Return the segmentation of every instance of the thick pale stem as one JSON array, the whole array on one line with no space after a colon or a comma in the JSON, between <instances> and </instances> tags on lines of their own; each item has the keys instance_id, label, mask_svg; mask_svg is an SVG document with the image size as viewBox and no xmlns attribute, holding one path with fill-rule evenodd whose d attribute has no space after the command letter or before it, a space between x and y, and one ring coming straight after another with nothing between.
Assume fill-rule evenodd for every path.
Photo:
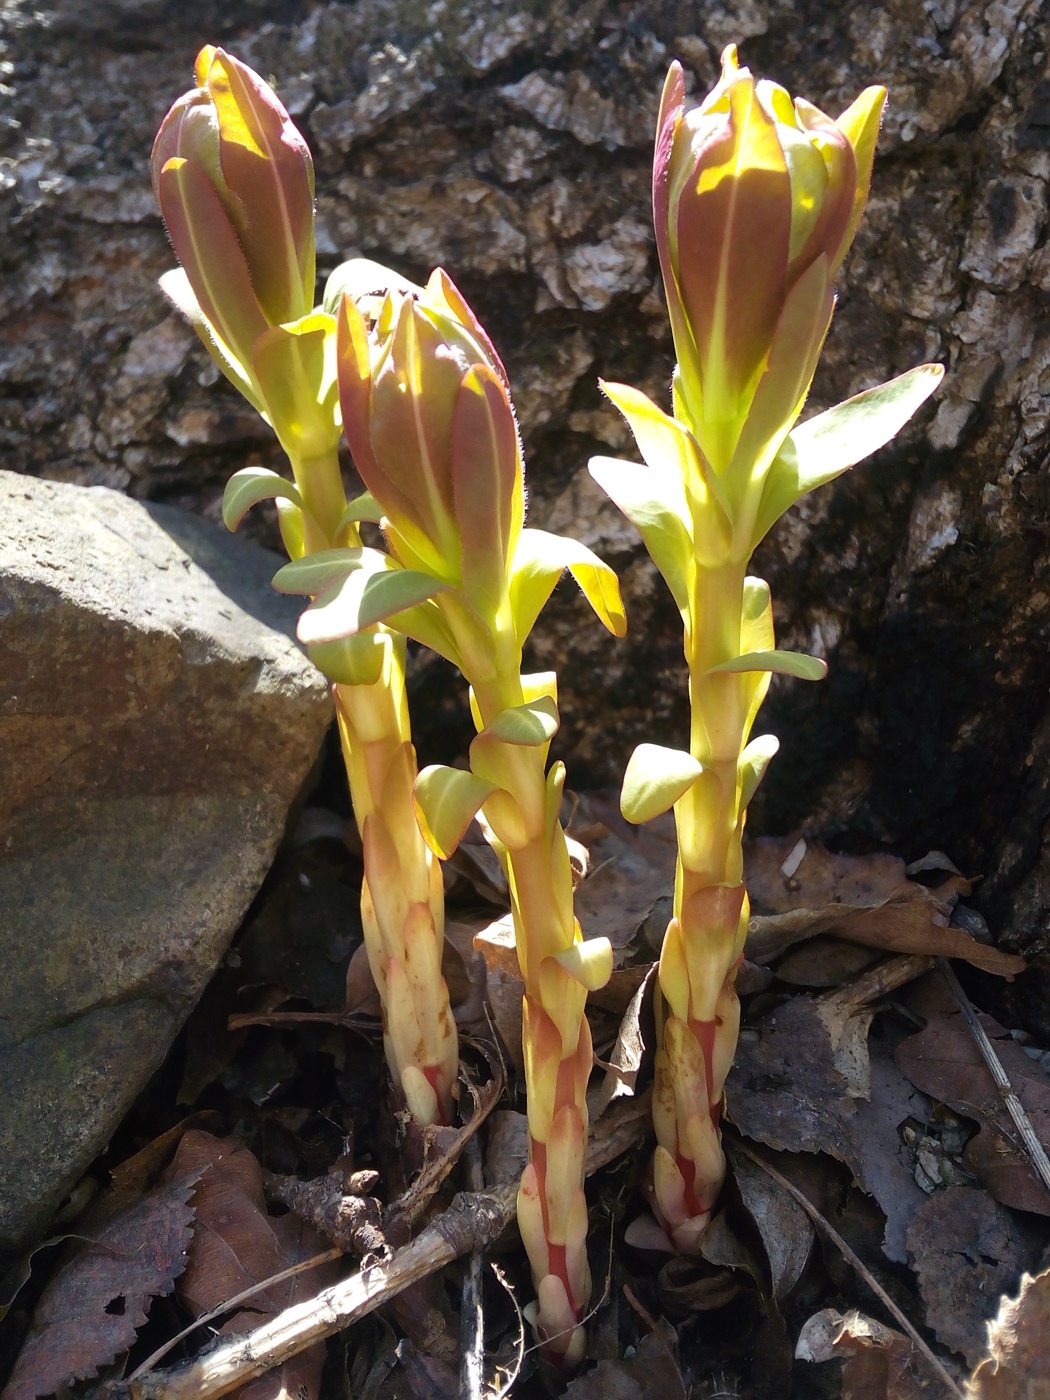
<instances>
[{"instance_id":1,"label":"thick pale stem","mask_svg":"<svg viewBox=\"0 0 1050 1400\"><path fill-rule=\"evenodd\" d=\"M451 1122L452 1092L458 1070L458 1040L441 966L444 931L444 898L440 867L420 836L415 816L412 791L417 772L405 692L403 643L385 633L385 659L379 679L372 685L334 684L341 744L355 815L363 838L365 870L360 904L367 955L382 1003L386 1058L395 1081L416 1121L423 1125ZM322 456L292 461L293 473L304 502L304 545L307 554L332 548L346 504L337 450Z\"/></svg>"},{"instance_id":2,"label":"thick pale stem","mask_svg":"<svg viewBox=\"0 0 1050 1400\"><path fill-rule=\"evenodd\" d=\"M553 960L580 939L573 911L572 875L563 829L556 818L548 830L545 749L505 745L501 757L507 787L521 812L531 814L524 842L499 850L508 872L519 962L524 980L523 1029L531 1156L518 1195L518 1215L538 1297L533 1323L551 1361L570 1368L585 1354L586 1338L580 1322L589 1300L591 1280L586 1251L587 1218L583 1165L588 1132L586 1089L593 1058L589 1028L584 1013L586 990ZM519 652L512 668L495 663L491 674L473 685L485 725L505 709L523 703Z\"/></svg>"},{"instance_id":3,"label":"thick pale stem","mask_svg":"<svg viewBox=\"0 0 1050 1400\"><path fill-rule=\"evenodd\" d=\"M692 712L691 751L705 771L676 806L679 850L673 917L667 931L660 964L661 1030L654 1095L654 1119L659 1147L653 1164L656 1204L680 1249L696 1249L726 1171L717 1128L724 1082L734 1056L739 1022L739 1005L733 985L742 954L749 907L742 881L741 841L744 818L737 775L738 759L747 739L751 680L740 673L712 673L712 668L741 654L745 565L732 561L716 569L695 568L690 604L691 625L686 638Z\"/></svg>"},{"instance_id":4,"label":"thick pale stem","mask_svg":"<svg viewBox=\"0 0 1050 1400\"><path fill-rule=\"evenodd\" d=\"M444 925L443 887L440 866L421 838L414 814L412 789L418 770L410 738L400 649L391 637L385 674L372 686L335 685L340 736L356 819L363 838L365 866L361 908L366 950L383 1006L384 1044L391 1072L418 1123L450 1123L453 1091L458 1067L458 1042L441 965Z\"/></svg>"}]
</instances>

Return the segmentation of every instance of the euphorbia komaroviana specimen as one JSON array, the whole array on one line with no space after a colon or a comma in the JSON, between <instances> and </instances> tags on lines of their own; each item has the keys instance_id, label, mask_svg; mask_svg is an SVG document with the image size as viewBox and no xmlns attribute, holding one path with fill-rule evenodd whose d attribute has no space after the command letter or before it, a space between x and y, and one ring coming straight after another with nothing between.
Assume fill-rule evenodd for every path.
<instances>
[{"instance_id":1,"label":"euphorbia komaroviana specimen","mask_svg":"<svg viewBox=\"0 0 1050 1400\"><path fill-rule=\"evenodd\" d=\"M751 553L781 514L806 492L836 477L889 440L933 391L943 373L938 365L924 365L796 426L834 309L832 285L865 207L885 90L871 87L837 120L738 67L736 49L727 48L720 82L698 108L685 111L682 69L673 63L664 89L657 130L653 193L656 234L677 356L671 417L627 385L602 386L632 427L645 466L598 457L590 472L639 530L683 615L692 715L689 752L642 744L628 763L621 800L626 817L642 822L674 807L679 848L673 915L665 935L659 968L660 1037L653 1102L657 1141L652 1174L657 1211L678 1249L695 1249L725 1175L718 1125L724 1081L735 1051L740 1011L734 985L749 917L740 850L746 809L778 744L771 735L748 739L773 672L815 680L827 670L820 659L775 650L768 586L746 574Z\"/></svg>"},{"instance_id":2,"label":"euphorbia komaroviana specimen","mask_svg":"<svg viewBox=\"0 0 1050 1400\"><path fill-rule=\"evenodd\" d=\"M354 550L331 554L326 589L302 617L300 637L327 642L355 633L378 615L451 660L467 677L477 734L471 745L469 770L435 767L422 771L415 787L420 821L433 852L448 857L477 813L508 877L524 991L523 1030L531 1152L518 1197L518 1216L539 1296L533 1320L551 1358L569 1366L582 1357L586 1341L580 1323L590 1292L583 1171L588 1122L585 1094L593 1053L584 1008L587 991L605 984L613 959L607 939L584 941L573 911L573 881L560 815L565 766L547 766L548 749L559 723L554 674L522 675L522 646L565 567L573 573L601 621L618 636L626 629L618 585L610 569L579 543L524 527L523 461L506 373L487 335L449 278L437 269L423 291L411 292L392 284L382 298L343 297L338 307L339 379L344 428L359 470L381 509L390 557ZM289 584L316 593L307 560L288 568ZM351 264L330 283L362 281Z\"/></svg>"},{"instance_id":3,"label":"euphorbia komaroviana specimen","mask_svg":"<svg viewBox=\"0 0 1050 1400\"><path fill-rule=\"evenodd\" d=\"M340 471L335 318L315 305L313 170L308 148L274 93L256 73L219 49L206 47L196 59L197 87L176 102L157 133L152 162L154 186L181 268L162 277L162 288L193 323L223 372L272 425L291 463L294 482L257 467L235 473L224 496L223 518L233 530L253 503L275 498L284 542L293 560L345 545L361 546L359 521L378 517L368 494L348 504ZM311 647L313 660L332 681L342 744L365 860L362 913L367 953L383 1005L385 1046L391 1071L414 1117L422 1124L449 1121L458 1062L457 1038L441 969L444 909L440 867L420 835L412 804L416 769L405 693L403 637L374 625L348 641Z\"/></svg>"}]
</instances>

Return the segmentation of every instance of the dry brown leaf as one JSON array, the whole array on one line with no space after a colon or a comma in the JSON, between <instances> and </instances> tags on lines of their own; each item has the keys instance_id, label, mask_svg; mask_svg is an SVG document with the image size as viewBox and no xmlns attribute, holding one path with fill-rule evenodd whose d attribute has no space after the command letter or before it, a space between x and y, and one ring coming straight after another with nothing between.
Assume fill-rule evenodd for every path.
<instances>
[{"instance_id":1,"label":"dry brown leaf","mask_svg":"<svg viewBox=\"0 0 1050 1400\"><path fill-rule=\"evenodd\" d=\"M610 1067L589 1104L591 1116L597 1119L613 1100L619 1097L633 1095L645 1050L645 1042L642 1026L643 1009L646 1001L652 994L657 968L656 963L643 970L644 975L624 1013L614 1047L609 1059Z\"/></svg>"},{"instance_id":2,"label":"dry brown leaf","mask_svg":"<svg viewBox=\"0 0 1050 1400\"><path fill-rule=\"evenodd\" d=\"M56 1269L35 1310L30 1330L3 1395L3 1400L28 1400L53 1393L91 1376L134 1343L137 1329L145 1323L150 1299L170 1293L176 1278L186 1266L194 1209L188 1202L202 1169L185 1163L167 1183L122 1205L115 1197L108 1202L116 1212L96 1228L85 1227L92 1240Z\"/></svg>"},{"instance_id":3,"label":"dry brown leaf","mask_svg":"<svg viewBox=\"0 0 1050 1400\"><path fill-rule=\"evenodd\" d=\"M745 1207L751 1216L760 1234L769 1264L774 1296L781 1303L796 1285L807 1263L815 1238L814 1228L806 1211L764 1171L736 1148L732 1142L726 1142L726 1150L732 1164L733 1176Z\"/></svg>"},{"instance_id":4,"label":"dry brown leaf","mask_svg":"<svg viewBox=\"0 0 1050 1400\"><path fill-rule=\"evenodd\" d=\"M572 1381L565 1391L566 1400L686 1400L687 1392L675 1356L677 1338L673 1326L661 1319L655 1329L640 1341L632 1358L623 1360L603 1360L592 1370Z\"/></svg>"},{"instance_id":5,"label":"dry brown leaf","mask_svg":"<svg viewBox=\"0 0 1050 1400\"><path fill-rule=\"evenodd\" d=\"M1002 1297L996 1319L989 1323L986 1354L974 1371L967 1386L969 1400L1050 1400L1050 1269L1035 1276L1026 1273L1021 1279L1018 1298Z\"/></svg>"},{"instance_id":6,"label":"dry brown leaf","mask_svg":"<svg viewBox=\"0 0 1050 1400\"><path fill-rule=\"evenodd\" d=\"M984 1190L959 1186L937 1191L919 1206L908 1232L908 1246L926 1310L926 1321L944 1345L963 1355L970 1366L974 1366L984 1354L987 1321L994 1315L999 1297L1015 1285L1031 1253L1014 1218Z\"/></svg>"},{"instance_id":7,"label":"dry brown leaf","mask_svg":"<svg viewBox=\"0 0 1050 1400\"><path fill-rule=\"evenodd\" d=\"M250 1151L201 1131L193 1129L185 1134L176 1154L174 1169L203 1172L194 1200L197 1217L187 1266L178 1288L179 1299L195 1317L210 1312L247 1289L326 1249L326 1243L313 1228L292 1214L276 1218L266 1215L261 1166ZM285 1394L306 1400L317 1395L326 1351L322 1342L235 1393L243 1400L275 1400ZM225 1335L250 1330L266 1317L318 1292L330 1280L331 1270L323 1266L298 1274L254 1295L221 1329Z\"/></svg>"},{"instance_id":8,"label":"dry brown leaf","mask_svg":"<svg viewBox=\"0 0 1050 1400\"><path fill-rule=\"evenodd\" d=\"M776 976L779 981L795 986L815 988L831 988L850 982L880 958L880 951L820 933L789 952L776 965Z\"/></svg>"},{"instance_id":9,"label":"dry brown leaf","mask_svg":"<svg viewBox=\"0 0 1050 1400\"><path fill-rule=\"evenodd\" d=\"M969 891L971 883L959 876L950 876L934 891L908 879L904 862L882 853L860 856L835 855L809 842L797 867L788 861L799 844L797 837L761 838L749 844L745 857L745 874L753 915L748 930L747 956L758 963L770 962L795 944L825 933L854 943L890 952L959 958L994 974L1008 976L1024 971L1024 959L977 942L962 929L950 927L948 921L956 897ZM782 873L786 862L792 874Z\"/></svg>"},{"instance_id":10,"label":"dry brown leaf","mask_svg":"<svg viewBox=\"0 0 1050 1400\"><path fill-rule=\"evenodd\" d=\"M844 1360L842 1400L925 1400L930 1393L922 1381L925 1373L911 1342L905 1335L855 1310L842 1314L830 1307L813 1315L802 1328L795 1351L796 1359L815 1363Z\"/></svg>"},{"instance_id":11,"label":"dry brown leaf","mask_svg":"<svg viewBox=\"0 0 1050 1400\"><path fill-rule=\"evenodd\" d=\"M574 910L586 937L607 936L615 950L623 950L631 943L653 904L673 891L677 850L674 820L670 813L638 828L625 822L612 802L590 795L581 798L571 826L572 834L587 845L590 855L590 872L577 889Z\"/></svg>"},{"instance_id":12,"label":"dry brown leaf","mask_svg":"<svg viewBox=\"0 0 1050 1400\"><path fill-rule=\"evenodd\" d=\"M931 1015L924 1030L902 1042L896 1052L896 1063L917 1088L981 1124L980 1132L965 1146L964 1161L1000 1202L1011 1207L1050 1216L1050 1195L1036 1174L961 1013L956 1008ZM1041 1142L1050 1142L1050 1079L997 1022L983 1014L979 1017Z\"/></svg>"},{"instance_id":13,"label":"dry brown leaf","mask_svg":"<svg viewBox=\"0 0 1050 1400\"><path fill-rule=\"evenodd\" d=\"M854 1035L849 988L830 999L796 997L772 1011L742 1034L735 1063L726 1082L727 1115L744 1135L783 1152L825 1152L848 1165L861 1187L876 1199L887 1217L884 1251L892 1261L906 1262L906 1230L916 1207L925 1198L915 1182L897 1129L911 1116L925 1118L929 1102L912 1090L881 1046L872 1051L863 1038ZM869 1098L856 1095L859 1080L867 1080ZM849 1046L850 1063L845 1065L842 1047ZM867 1015L860 1022L866 1035Z\"/></svg>"}]
</instances>

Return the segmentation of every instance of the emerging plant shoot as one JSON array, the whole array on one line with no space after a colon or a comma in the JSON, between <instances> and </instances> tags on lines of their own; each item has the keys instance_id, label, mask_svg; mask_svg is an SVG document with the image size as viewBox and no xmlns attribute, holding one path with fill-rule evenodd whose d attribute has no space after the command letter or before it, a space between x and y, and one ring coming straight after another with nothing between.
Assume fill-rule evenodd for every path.
<instances>
[{"instance_id":1,"label":"emerging plant shoot","mask_svg":"<svg viewBox=\"0 0 1050 1400\"><path fill-rule=\"evenodd\" d=\"M620 804L627 819L642 823L674 807L679 846L673 914L665 935L659 967L659 1031L653 1107L657 1141L652 1180L658 1214L678 1249L695 1250L719 1193L725 1170L718 1125L725 1079L735 1053L740 1009L734 985L748 923L741 843L747 806L778 746L775 737L749 737L773 672L815 681L826 673L823 660L775 650L769 588L746 570L755 547L790 504L888 442L937 386L942 367L924 365L797 426L833 311L833 283L865 206L885 90L869 87L837 121L768 80L756 82L730 45L723 55L721 80L697 109L685 110L682 68L670 66L658 118L653 184L655 228L677 359L670 417L637 390L613 383L602 387L630 424L646 466L596 457L590 472L639 531L683 615L692 717L688 752L643 743L628 763Z\"/></svg>"},{"instance_id":2,"label":"emerging plant shoot","mask_svg":"<svg viewBox=\"0 0 1050 1400\"><path fill-rule=\"evenodd\" d=\"M154 188L181 267L160 279L166 294L191 321L224 374L273 427L292 467L292 481L259 467L239 471L228 482L222 516L232 530L255 503L273 498L288 555L312 570L310 594L323 591L331 549L361 545L359 522L379 517L368 494L347 503L339 465L340 424L336 372L336 321L315 303L313 168L308 148L274 93L256 73L219 49L205 47L196 62L197 87L175 103L157 134L152 160ZM405 693L405 639L374 622L352 638L311 645L311 658L331 680L353 803L365 851L362 918L370 966L382 1000L386 1054L396 1084L418 1123L448 1123L458 1065L458 1043L441 969L444 917L441 869L417 830L412 794L417 771Z\"/></svg>"},{"instance_id":3,"label":"emerging plant shoot","mask_svg":"<svg viewBox=\"0 0 1050 1400\"><path fill-rule=\"evenodd\" d=\"M301 620L300 637L325 644L356 634L379 617L453 661L467 678L477 734L471 745L469 770L431 766L416 781L417 811L430 848L440 857L451 855L476 813L507 874L524 989L523 1032L531 1152L518 1197L518 1218L537 1286L536 1329L551 1359L568 1367L585 1354L582 1318L591 1288L586 1248L587 1212L583 1186L588 1121L586 1089L594 1058L584 1009L587 992L606 983L613 956L607 939L584 941L573 911L573 880L560 815L565 765L547 766L548 747L559 725L554 674L522 675L522 647L564 568L570 568L601 621L618 636L626 626L613 572L586 548L572 541L525 527L521 449L504 367L469 306L443 271L435 270L425 289L408 289L391 273L381 296L363 296L367 274L351 262L329 282L329 308L338 314L339 379L344 427L359 470L382 512L390 557L352 548L333 555L328 583ZM305 559L284 571L306 592L317 593Z\"/></svg>"}]
</instances>

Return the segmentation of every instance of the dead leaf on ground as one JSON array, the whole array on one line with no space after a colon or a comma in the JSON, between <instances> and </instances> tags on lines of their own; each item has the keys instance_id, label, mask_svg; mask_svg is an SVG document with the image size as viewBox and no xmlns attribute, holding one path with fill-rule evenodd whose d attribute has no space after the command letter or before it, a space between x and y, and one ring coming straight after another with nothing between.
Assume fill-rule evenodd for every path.
<instances>
[{"instance_id":1,"label":"dead leaf on ground","mask_svg":"<svg viewBox=\"0 0 1050 1400\"><path fill-rule=\"evenodd\" d=\"M896 1050L896 1063L918 1089L981 1124L979 1133L964 1147L963 1160L1001 1203L1050 1217L1050 1195L1036 1174L963 1017L953 1002L930 1016L924 1030L904 1040ZM980 1019L1039 1138L1043 1143L1050 1141L1050 1078L992 1018L980 1013Z\"/></svg>"},{"instance_id":2,"label":"dead leaf on ground","mask_svg":"<svg viewBox=\"0 0 1050 1400\"><path fill-rule=\"evenodd\" d=\"M589 1103L591 1117L598 1118L613 1100L619 1097L633 1095L645 1052L645 1040L642 1024L643 1013L647 1000L652 998L657 965L653 964L642 970L644 975L625 1010L614 1047L609 1059L609 1068Z\"/></svg>"},{"instance_id":3,"label":"dead leaf on ground","mask_svg":"<svg viewBox=\"0 0 1050 1400\"><path fill-rule=\"evenodd\" d=\"M1031 1252L1014 1218L985 1191L966 1187L952 1187L935 1193L919 1206L908 1232L908 1247L925 1306L927 1322L944 1345L964 1356L972 1368L984 1354L987 1321L994 1315L1000 1295L1014 1288L1025 1264L1031 1262Z\"/></svg>"},{"instance_id":4,"label":"dead leaf on ground","mask_svg":"<svg viewBox=\"0 0 1050 1400\"><path fill-rule=\"evenodd\" d=\"M726 1086L727 1116L745 1136L784 1152L825 1152L848 1166L863 1190L876 1199L887 1218L884 1251L895 1262L906 1262L906 1231L915 1210L925 1197L916 1184L898 1128L911 1116L924 1122L929 1101L912 1090L881 1045L867 1045L867 1012L860 1020L865 1035L857 1035L851 1021L858 1008L848 989L822 998L796 997L766 1014L756 1026L745 1027Z\"/></svg>"},{"instance_id":5,"label":"dead leaf on ground","mask_svg":"<svg viewBox=\"0 0 1050 1400\"><path fill-rule=\"evenodd\" d=\"M850 982L878 960L881 955L879 950L866 947L820 933L797 947L792 949L776 964L776 979L789 985L815 988L836 987Z\"/></svg>"},{"instance_id":6,"label":"dead leaf on ground","mask_svg":"<svg viewBox=\"0 0 1050 1400\"><path fill-rule=\"evenodd\" d=\"M193 1200L197 1216L186 1269L178 1288L179 1299L196 1318L215 1309L247 1289L325 1250L327 1244L313 1228L291 1213L277 1218L266 1215L261 1166L250 1151L201 1131L193 1129L185 1134L175 1157L174 1170L203 1172ZM280 1282L252 1296L220 1330L227 1335L253 1329L262 1319L316 1293L331 1279L331 1266L321 1266ZM306 1400L317 1395L326 1351L322 1342L237 1391L242 1400L270 1400L285 1394Z\"/></svg>"},{"instance_id":7,"label":"dead leaf on ground","mask_svg":"<svg viewBox=\"0 0 1050 1400\"><path fill-rule=\"evenodd\" d=\"M813 1315L802 1328L795 1350L796 1359L813 1363L843 1360L842 1383L842 1400L927 1400L930 1391L924 1381L926 1371L911 1342L905 1335L855 1310L842 1314L831 1307Z\"/></svg>"},{"instance_id":8,"label":"dead leaf on ground","mask_svg":"<svg viewBox=\"0 0 1050 1400\"><path fill-rule=\"evenodd\" d=\"M774 1296L781 1303L798 1282L807 1263L815 1238L814 1228L806 1211L764 1171L727 1140L725 1147L733 1168L733 1176L745 1207L753 1220L761 1238L769 1264Z\"/></svg>"},{"instance_id":9,"label":"dead leaf on ground","mask_svg":"<svg viewBox=\"0 0 1050 1400\"><path fill-rule=\"evenodd\" d=\"M967 1386L969 1400L1046 1400L1050 1393L1050 1347L1046 1344L1050 1333L1050 1269L1033 1277L1026 1273L1021 1280L1017 1298L1001 1298L998 1314L988 1326L988 1337L985 1355L974 1371Z\"/></svg>"},{"instance_id":10,"label":"dead leaf on ground","mask_svg":"<svg viewBox=\"0 0 1050 1400\"><path fill-rule=\"evenodd\" d=\"M880 852L861 856L834 855L814 843L800 843L797 837L757 839L745 851L745 874L753 915L749 925L746 955L755 962L770 962L796 943L824 934L888 952L960 958L996 975L1012 975L1024 971L1024 959L975 941L966 931L948 925L955 899L970 891L971 882L951 874L934 891L907 878L905 862ZM801 861L794 863L799 845L805 845Z\"/></svg>"},{"instance_id":11,"label":"dead leaf on ground","mask_svg":"<svg viewBox=\"0 0 1050 1400\"><path fill-rule=\"evenodd\" d=\"M623 820L613 802L593 795L582 796L570 827L572 834L589 848L590 872L576 891L575 912L586 937L607 936L616 952L628 948L654 903L673 892L677 851L674 820L671 813L637 828Z\"/></svg>"},{"instance_id":12,"label":"dead leaf on ground","mask_svg":"<svg viewBox=\"0 0 1050 1400\"><path fill-rule=\"evenodd\" d=\"M592 1370L572 1381L565 1391L565 1400L686 1400L687 1391L675 1357L677 1338L674 1328L664 1320L660 1320L653 1331L641 1339L632 1358L620 1360L603 1360Z\"/></svg>"},{"instance_id":13,"label":"dead leaf on ground","mask_svg":"<svg viewBox=\"0 0 1050 1400\"><path fill-rule=\"evenodd\" d=\"M184 1162L168 1182L120 1207L99 1227L84 1226L92 1241L59 1266L38 1303L28 1335L3 1395L3 1400L26 1400L49 1395L94 1374L134 1344L137 1329L145 1323L150 1300L171 1292L175 1279L186 1267L195 1207L188 1203L203 1167Z\"/></svg>"}]
</instances>

